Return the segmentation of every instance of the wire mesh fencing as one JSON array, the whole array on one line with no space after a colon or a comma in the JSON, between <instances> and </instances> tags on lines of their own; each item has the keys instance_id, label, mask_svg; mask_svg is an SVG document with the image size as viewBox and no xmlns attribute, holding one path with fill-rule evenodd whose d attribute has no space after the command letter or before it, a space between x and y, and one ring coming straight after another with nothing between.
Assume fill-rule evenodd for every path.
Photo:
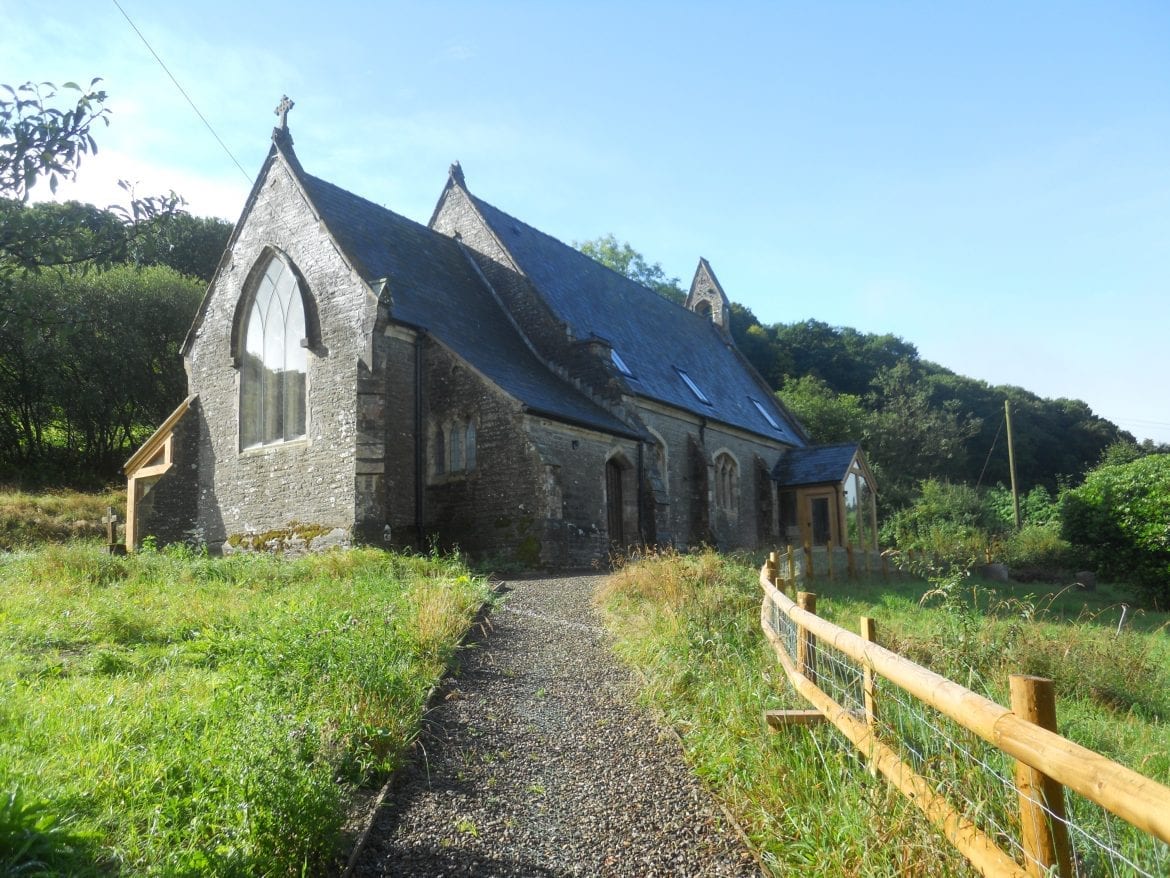
<instances>
[{"instance_id":1,"label":"wire mesh fencing","mask_svg":"<svg viewBox=\"0 0 1170 878\"><path fill-rule=\"evenodd\" d=\"M1083 786L1093 798L1061 785L1040 786L1035 777L1054 785L1045 764L1029 766L997 745L984 723L968 719L950 705L968 700L974 713L1012 713L946 680L951 701L940 707L928 702L898 680L879 674L868 656L888 653L865 638L817 619L819 637L795 619L810 621L787 595L766 584L761 622L794 687L814 705L850 743L875 774L878 770L909 795L982 873L1077 876L1170 876L1170 830L1170 790L1091 753L1090 778ZM1037 726L1035 750L1042 753L1053 741ZM898 656L891 664L899 669L912 664ZM760 584L772 582L766 566ZM922 679L938 676L920 667ZM1134 817L1134 823L1114 811Z\"/></svg>"}]
</instances>

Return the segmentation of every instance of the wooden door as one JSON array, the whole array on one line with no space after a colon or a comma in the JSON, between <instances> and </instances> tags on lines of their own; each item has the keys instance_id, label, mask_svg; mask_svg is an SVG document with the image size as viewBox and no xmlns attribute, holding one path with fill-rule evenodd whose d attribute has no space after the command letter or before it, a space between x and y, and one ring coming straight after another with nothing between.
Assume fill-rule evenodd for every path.
<instances>
[{"instance_id":1,"label":"wooden door","mask_svg":"<svg viewBox=\"0 0 1170 878\"><path fill-rule=\"evenodd\" d=\"M611 460L606 463L606 488L607 518L610 543L620 546L625 546L624 531L624 507L622 491L623 471L621 465L615 460Z\"/></svg>"},{"instance_id":2,"label":"wooden door","mask_svg":"<svg viewBox=\"0 0 1170 878\"><path fill-rule=\"evenodd\" d=\"M839 511L837 507L837 492L832 489L805 492L803 499L802 534L805 541L814 546L825 546L831 541L834 545L841 545L839 529Z\"/></svg>"}]
</instances>

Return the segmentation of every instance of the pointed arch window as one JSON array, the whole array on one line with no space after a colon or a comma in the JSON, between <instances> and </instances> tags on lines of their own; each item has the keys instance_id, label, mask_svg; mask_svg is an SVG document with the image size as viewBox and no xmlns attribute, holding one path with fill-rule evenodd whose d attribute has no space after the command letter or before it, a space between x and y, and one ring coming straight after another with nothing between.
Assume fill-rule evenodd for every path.
<instances>
[{"instance_id":1,"label":"pointed arch window","mask_svg":"<svg viewBox=\"0 0 1170 878\"><path fill-rule=\"evenodd\" d=\"M306 435L306 386L307 358L304 302L297 277L289 265L274 255L256 287L245 322L240 391L240 426L241 448L248 448L300 439Z\"/></svg>"},{"instance_id":2,"label":"pointed arch window","mask_svg":"<svg viewBox=\"0 0 1170 878\"><path fill-rule=\"evenodd\" d=\"M477 438L474 420L468 420L466 426L466 444L465 448L466 468L469 472L476 468L477 460L477 448L476 444Z\"/></svg>"},{"instance_id":3,"label":"pointed arch window","mask_svg":"<svg viewBox=\"0 0 1170 878\"><path fill-rule=\"evenodd\" d=\"M447 460L445 428L441 425L435 430L432 452L433 470L434 476L442 476L446 474L447 470Z\"/></svg>"},{"instance_id":4,"label":"pointed arch window","mask_svg":"<svg viewBox=\"0 0 1170 878\"><path fill-rule=\"evenodd\" d=\"M715 494L716 506L718 510L730 515L738 514L739 498L739 479L738 466L734 458L724 451L715 457Z\"/></svg>"}]
</instances>

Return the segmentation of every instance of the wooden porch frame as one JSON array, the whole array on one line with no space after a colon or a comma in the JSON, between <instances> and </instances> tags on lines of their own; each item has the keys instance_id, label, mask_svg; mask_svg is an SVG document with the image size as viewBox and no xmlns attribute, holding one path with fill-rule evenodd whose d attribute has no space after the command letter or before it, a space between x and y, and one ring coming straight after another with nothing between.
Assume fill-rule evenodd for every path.
<instances>
[{"instance_id":1,"label":"wooden porch frame","mask_svg":"<svg viewBox=\"0 0 1170 878\"><path fill-rule=\"evenodd\" d=\"M174 465L174 429L198 396L194 394L187 397L129 459L123 469L128 481L127 488L127 504L125 526L125 543L127 551L135 551L138 543L138 518L139 504L146 491Z\"/></svg>"}]
</instances>

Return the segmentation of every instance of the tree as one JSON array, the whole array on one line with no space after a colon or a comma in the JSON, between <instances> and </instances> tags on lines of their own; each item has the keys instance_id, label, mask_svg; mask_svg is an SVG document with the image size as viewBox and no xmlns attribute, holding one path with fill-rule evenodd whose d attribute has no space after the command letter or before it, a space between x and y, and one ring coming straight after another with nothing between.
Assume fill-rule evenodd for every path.
<instances>
[{"instance_id":1,"label":"tree","mask_svg":"<svg viewBox=\"0 0 1170 878\"><path fill-rule=\"evenodd\" d=\"M88 263L104 267L126 259L135 240L155 223L177 213L183 201L173 191L166 195L131 199L127 205L104 211L74 202L55 208L27 208L30 193L45 178L54 193L61 179L74 179L83 157L98 152L90 129L97 123L109 124L109 110L103 105L108 95L95 87L100 80L94 79L87 90L69 82L58 88L51 83L28 83L18 86L0 85L0 91L9 97L0 97L0 295L5 293L12 274L58 266ZM123 181L119 184L133 195L131 187ZM65 93L77 92L75 99Z\"/></svg>"},{"instance_id":2,"label":"tree","mask_svg":"<svg viewBox=\"0 0 1170 878\"><path fill-rule=\"evenodd\" d=\"M99 121L108 125L109 109L103 106L108 94L94 88L101 79L94 78L86 90L72 82L65 83L60 89L77 93L76 103L67 102L64 108L53 106L52 102L60 96L59 88L51 83L27 83L14 87L0 83L0 89L8 94L8 98L0 98L0 194L26 203L32 189L41 178L47 177L51 191L55 193L60 179L74 179L83 155L97 153L97 146L89 130Z\"/></svg>"},{"instance_id":3,"label":"tree","mask_svg":"<svg viewBox=\"0 0 1170 878\"><path fill-rule=\"evenodd\" d=\"M671 301L682 304L687 296L680 286L680 278L667 276L659 263L649 264L643 255L637 251L627 242L620 242L610 233L601 237L583 242L574 242L573 246L586 255L617 272L649 288Z\"/></svg>"},{"instance_id":4,"label":"tree","mask_svg":"<svg viewBox=\"0 0 1170 878\"><path fill-rule=\"evenodd\" d=\"M1127 463L1102 465L1089 473L1082 485L1066 492L1062 509L1062 527L1065 538L1086 550L1099 571L1107 577L1132 580L1164 609L1170 601L1170 454L1150 454Z\"/></svg>"},{"instance_id":5,"label":"tree","mask_svg":"<svg viewBox=\"0 0 1170 878\"><path fill-rule=\"evenodd\" d=\"M186 379L178 349L203 293L201 284L165 267L120 266L100 271L70 270L15 277L10 293L18 302L17 312L42 318L0 320L0 466L10 474L53 481L94 473L111 477L130 450L167 416L186 391Z\"/></svg>"},{"instance_id":6,"label":"tree","mask_svg":"<svg viewBox=\"0 0 1170 878\"><path fill-rule=\"evenodd\" d=\"M210 282L233 230L233 224L222 219L192 216L185 213L177 213L155 224L134 249L132 261L142 265L166 265L187 276Z\"/></svg>"},{"instance_id":7,"label":"tree","mask_svg":"<svg viewBox=\"0 0 1170 878\"><path fill-rule=\"evenodd\" d=\"M78 203L30 204L30 194L44 181L54 193L60 181L74 178L83 158L98 151L91 128L108 122L105 92L96 88L96 78L86 90L70 82L58 88L50 83L0 86L0 463L10 476L29 480L114 474L125 453L171 410L186 388L177 349L199 300L200 286L165 268L142 271L119 263L148 260L162 262L174 255L168 235L203 226L179 219L182 201L176 194L138 198L124 181L128 204L104 209ZM209 274L208 258L191 246L190 269Z\"/></svg>"},{"instance_id":8,"label":"tree","mask_svg":"<svg viewBox=\"0 0 1170 878\"><path fill-rule=\"evenodd\" d=\"M800 421L815 444L831 444L860 441L863 436L870 432L870 424L874 416L864 408L861 397L851 394L837 394L821 379L813 375L808 375L798 378L789 378L777 393L778 398Z\"/></svg>"},{"instance_id":9,"label":"tree","mask_svg":"<svg viewBox=\"0 0 1170 878\"><path fill-rule=\"evenodd\" d=\"M931 403L928 387L919 380L911 363L904 361L891 368L883 369L874 377L867 404L876 414L864 439L871 462L879 472L880 495L885 507L906 505L919 482L929 478L942 478L960 481L965 473L967 440L979 430L979 420L963 412L959 403L952 400L939 405Z\"/></svg>"}]
</instances>

